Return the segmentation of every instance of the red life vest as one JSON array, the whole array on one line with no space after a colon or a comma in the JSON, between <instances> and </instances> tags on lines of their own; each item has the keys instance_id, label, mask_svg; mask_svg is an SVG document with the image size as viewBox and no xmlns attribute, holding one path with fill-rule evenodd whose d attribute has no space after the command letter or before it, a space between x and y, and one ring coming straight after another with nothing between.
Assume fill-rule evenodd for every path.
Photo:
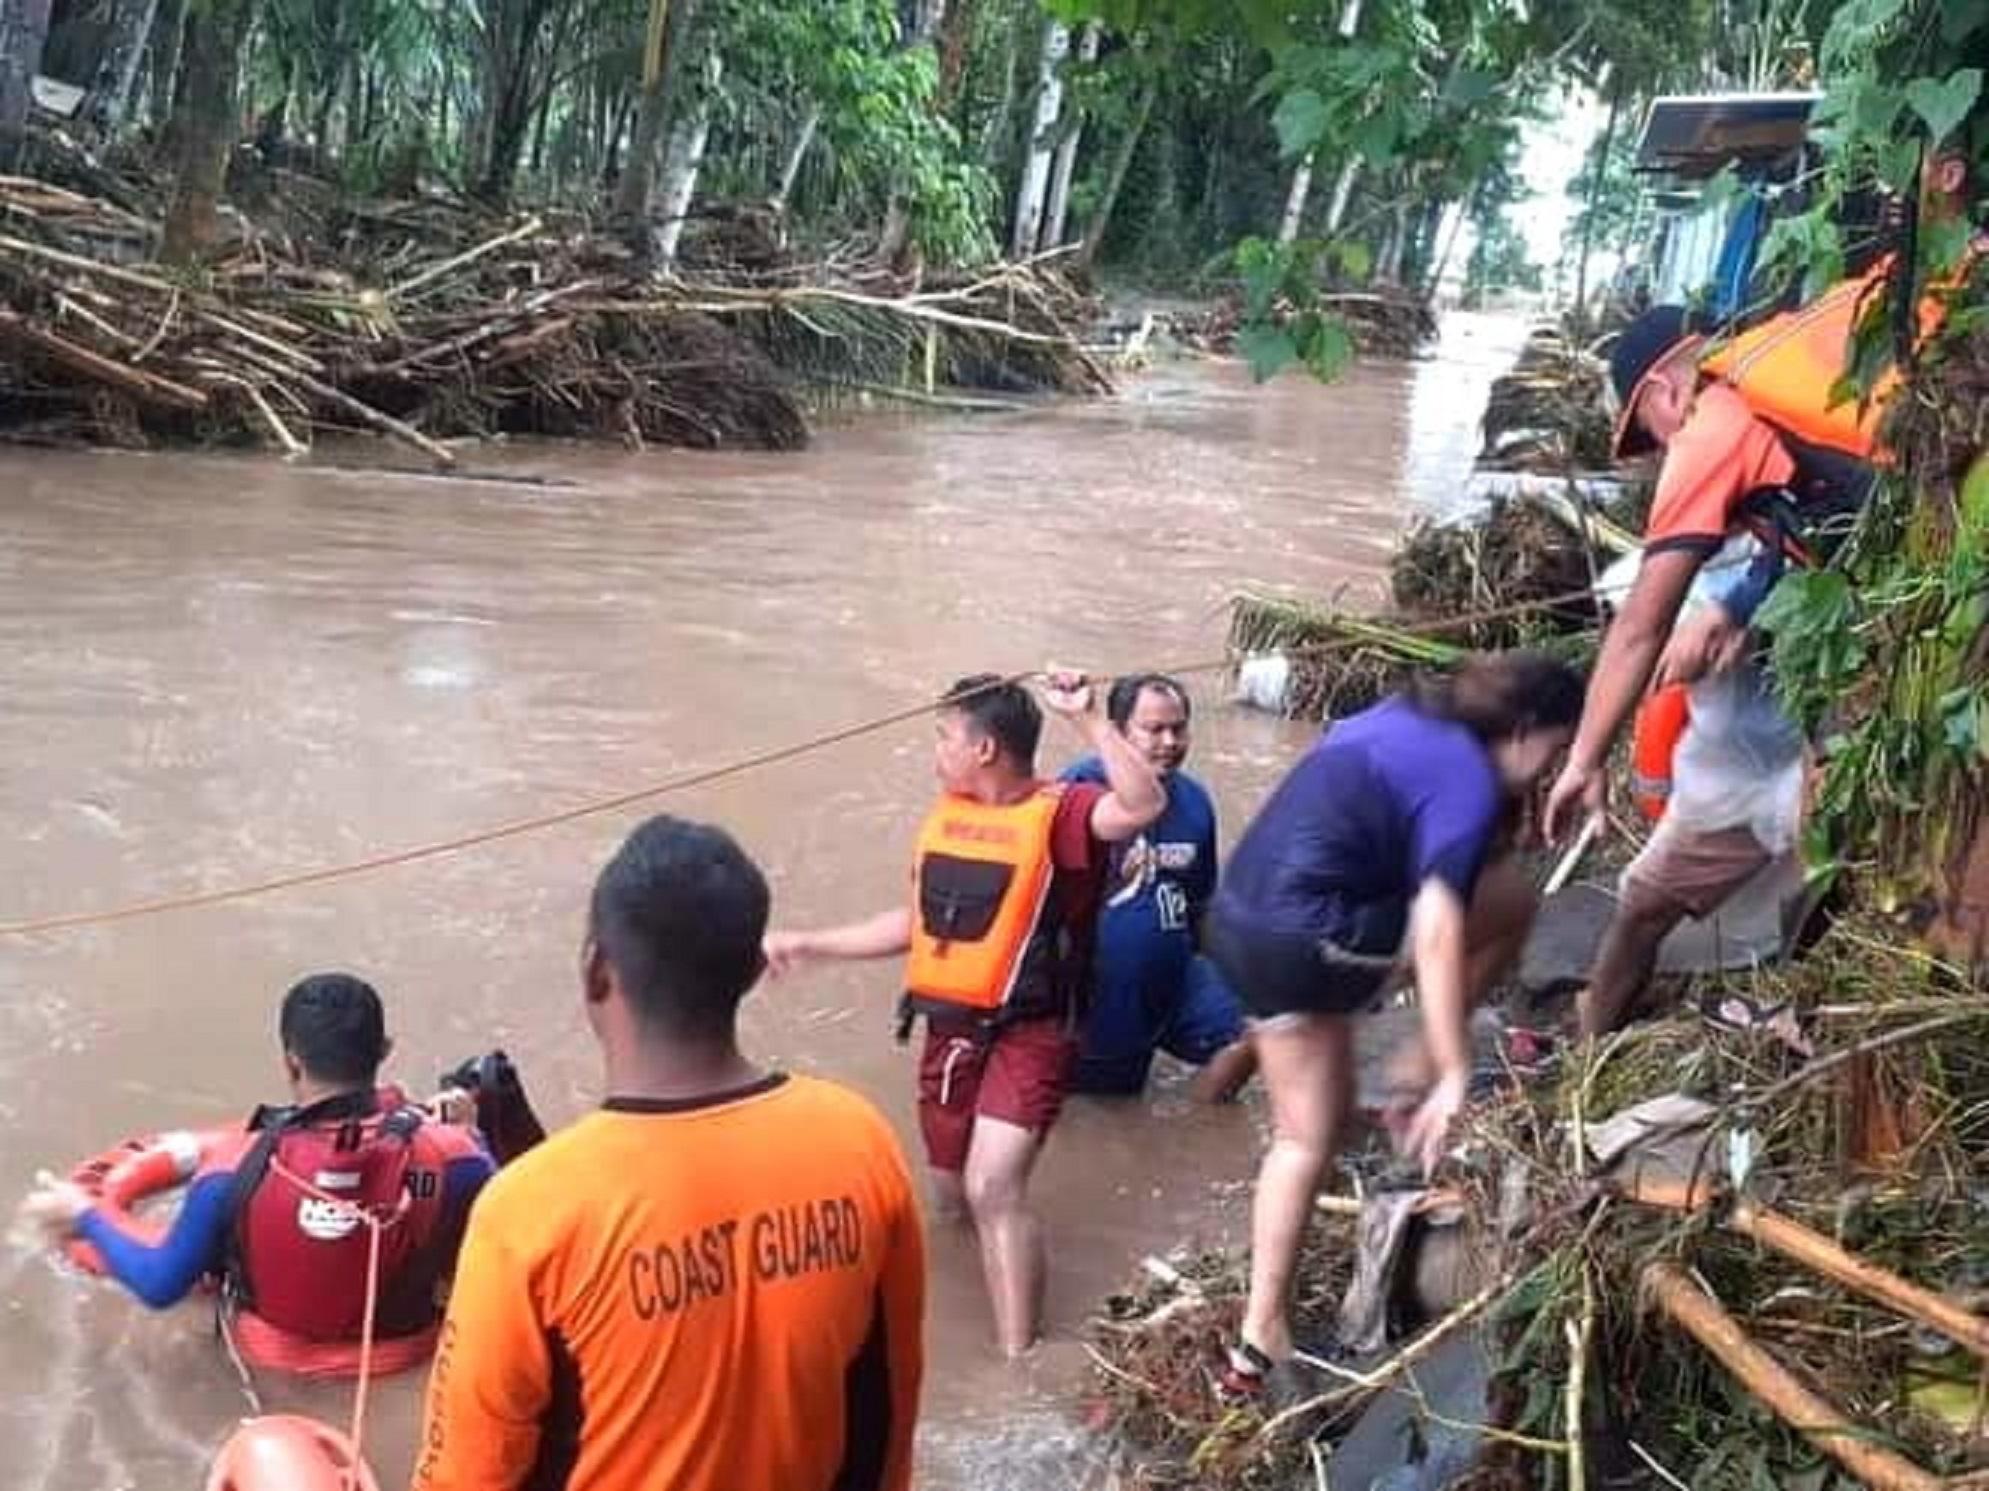
<instances>
[{"instance_id":1,"label":"red life vest","mask_svg":"<svg viewBox=\"0 0 1989 1491\"><path fill-rule=\"evenodd\" d=\"M435 1289L448 1259L413 1226L407 1199L414 1151L424 1115L395 1088L375 1092L344 1094L304 1108L261 1113L250 1124L261 1131L236 1174L228 1286L239 1305L278 1330L307 1341L331 1342L357 1339L364 1323L370 1228L350 1208L357 1208L383 1221L376 1331L384 1338L413 1334L434 1325Z\"/></svg>"},{"instance_id":2,"label":"red life vest","mask_svg":"<svg viewBox=\"0 0 1989 1491\"><path fill-rule=\"evenodd\" d=\"M1648 692L1635 713L1632 738L1631 791L1637 806L1648 822L1655 824L1663 818L1673 786L1675 753L1689 721L1689 693L1686 685L1675 683Z\"/></svg>"}]
</instances>

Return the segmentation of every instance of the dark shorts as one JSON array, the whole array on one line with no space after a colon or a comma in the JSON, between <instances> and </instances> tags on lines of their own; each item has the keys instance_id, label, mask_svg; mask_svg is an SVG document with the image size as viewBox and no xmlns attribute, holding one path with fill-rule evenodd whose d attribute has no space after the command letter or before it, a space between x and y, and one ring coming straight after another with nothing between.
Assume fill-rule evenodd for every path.
<instances>
[{"instance_id":1,"label":"dark shorts","mask_svg":"<svg viewBox=\"0 0 1989 1491\"><path fill-rule=\"evenodd\" d=\"M1253 1019L1262 1021L1293 1014L1353 1014L1367 1007L1386 991L1400 955L1400 927L1373 926L1346 940L1241 927L1212 915L1205 934L1208 953Z\"/></svg>"},{"instance_id":2,"label":"dark shorts","mask_svg":"<svg viewBox=\"0 0 1989 1491\"><path fill-rule=\"evenodd\" d=\"M1236 995L1209 960L1197 954L1186 962L1173 986L1151 999L1152 990L1101 981L1087 1016L1074 1085L1076 1091L1095 1095L1134 1096L1144 1090L1155 1050L1163 1050L1191 1066L1203 1066L1244 1034L1244 1012Z\"/></svg>"},{"instance_id":3,"label":"dark shorts","mask_svg":"<svg viewBox=\"0 0 1989 1491\"><path fill-rule=\"evenodd\" d=\"M953 1174L964 1170L976 1119L984 1115L1042 1135L1057 1119L1070 1087L1078 1041L1063 1017L1019 1021L989 1034L972 1029L929 1024L919 1070L919 1121L930 1167Z\"/></svg>"}]
</instances>

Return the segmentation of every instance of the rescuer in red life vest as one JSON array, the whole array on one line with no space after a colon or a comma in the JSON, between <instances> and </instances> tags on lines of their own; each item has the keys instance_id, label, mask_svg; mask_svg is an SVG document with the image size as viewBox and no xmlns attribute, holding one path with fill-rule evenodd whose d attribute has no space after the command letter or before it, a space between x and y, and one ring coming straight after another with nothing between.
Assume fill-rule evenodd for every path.
<instances>
[{"instance_id":1,"label":"rescuer in red life vest","mask_svg":"<svg viewBox=\"0 0 1989 1491\"><path fill-rule=\"evenodd\" d=\"M314 1376L355 1374L368 1282L369 1230L352 1206L383 1219L373 1371L383 1374L416 1366L431 1356L440 1324L439 1290L452 1273L471 1202L494 1170L475 1129L440 1120L376 1077L391 1048L377 992L356 976L334 973L307 977L286 993L278 1027L293 1103L257 1111L240 1131L209 1139L191 1165L181 1210L163 1237L149 1238L75 1184L48 1178L23 1205L23 1216L58 1240L79 1236L98 1251L107 1273L154 1309L174 1305L203 1280L219 1280L235 1343L251 1365Z\"/></svg>"}]
</instances>

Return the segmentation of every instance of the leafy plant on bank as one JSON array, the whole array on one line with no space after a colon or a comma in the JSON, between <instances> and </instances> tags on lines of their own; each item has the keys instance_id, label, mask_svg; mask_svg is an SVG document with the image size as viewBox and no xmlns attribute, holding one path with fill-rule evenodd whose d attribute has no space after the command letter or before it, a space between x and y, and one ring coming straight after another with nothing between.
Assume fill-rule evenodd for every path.
<instances>
[{"instance_id":1,"label":"leafy plant on bank","mask_svg":"<svg viewBox=\"0 0 1989 1491\"><path fill-rule=\"evenodd\" d=\"M1880 909L1930 908L1943 902L1982 818L1989 745L1989 467L1983 460L1982 392L1989 353L1989 265L1961 272L1970 228L1966 215L1919 223L1915 255L1893 263L1890 293L1874 296L1854 338L1838 397L1866 397L1897 361L1899 311L1933 288L1950 306L1941 334L1915 354L1890 402L1884 437L1891 454L1875 497L1832 568L1786 577L1759 618L1773 639L1776 676L1791 713L1821 736L1824 768L1808 826L1808 857L1822 873L1850 869ZM1817 204L1773 233L1766 251L1783 270L1817 287L1842 274L1845 254L1834 215L1848 193L1877 186L1912 202L1928 153L1984 148L1982 55L1989 46L1989 1L1859 0L1839 11L1824 42L1823 168Z\"/></svg>"}]
</instances>

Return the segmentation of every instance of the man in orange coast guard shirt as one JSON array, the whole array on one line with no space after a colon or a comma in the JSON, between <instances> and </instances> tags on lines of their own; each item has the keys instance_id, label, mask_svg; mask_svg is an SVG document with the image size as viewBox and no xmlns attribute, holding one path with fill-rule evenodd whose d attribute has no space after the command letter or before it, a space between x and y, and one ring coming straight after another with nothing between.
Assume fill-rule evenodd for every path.
<instances>
[{"instance_id":1,"label":"man in orange coast guard shirt","mask_svg":"<svg viewBox=\"0 0 1989 1491\"><path fill-rule=\"evenodd\" d=\"M770 895L761 873L723 831L661 816L638 828L603 871L594 890L583 962L583 1005L604 1056L607 1098L599 1109L501 1171L474 1206L435 1365L414 1481L416 1491L501 1491L505 1488L626 1491L907 1491L919 1388L924 1279L922 1233L904 1158L884 1119L863 1099L833 1083L756 1068L735 1043L737 1005L759 976Z\"/></svg>"}]
</instances>

